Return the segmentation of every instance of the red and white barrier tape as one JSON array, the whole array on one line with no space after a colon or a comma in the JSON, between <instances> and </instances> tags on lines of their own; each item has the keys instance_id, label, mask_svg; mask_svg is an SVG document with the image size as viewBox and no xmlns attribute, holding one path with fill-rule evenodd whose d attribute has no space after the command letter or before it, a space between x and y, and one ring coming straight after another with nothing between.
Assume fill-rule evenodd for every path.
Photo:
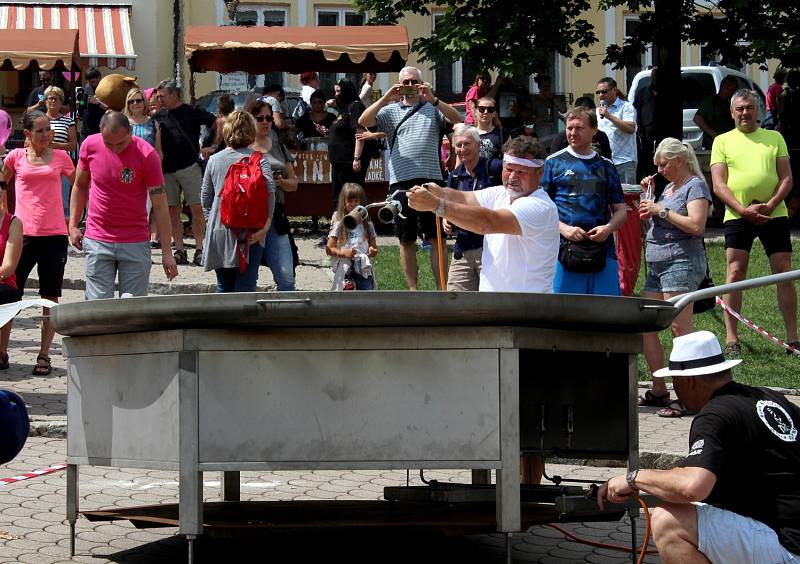
<instances>
[{"instance_id":1,"label":"red and white barrier tape","mask_svg":"<svg viewBox=\"0 0 800 564\"><path fill-rule=\"evenodd\" d=\"M14 483L30 479L39 476L53 473L59 471L63 470L68 466L65 464L59 464L40 470L36 470L32 472L23 474L9 478L0 479L0 486Z\"/></svg>"},{"instance_id":2,"label":"red and white barrier tape","mask_svg":"<svg viewBox=\"0 0 800 564\"><path fill-rule=\"evenodd\" d=\"M758 334L768 339L789 351L796 356L800 356L800 350L797 349L788 344L783 340L774 336L769 332L745 318L725 304L721 297L717 296L715 298L715 302L723 308L723 310L731 315Z\"/></svg>"}]
</instances>

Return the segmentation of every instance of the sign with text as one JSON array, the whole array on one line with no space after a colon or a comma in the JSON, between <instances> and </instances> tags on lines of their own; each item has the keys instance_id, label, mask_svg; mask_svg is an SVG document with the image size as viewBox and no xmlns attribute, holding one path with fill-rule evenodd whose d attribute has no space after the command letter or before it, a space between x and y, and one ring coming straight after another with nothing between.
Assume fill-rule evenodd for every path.
<instances>
[{"instance_id":1,"label":"sign with text","mask_svg":"<svg viewBox=\"0 0 800 564\"><path fill-rule=\"evenodd\" d=\"M291 153L295 159L294 168L299 183L324 184L331 183L331 168L327 151L299 151ZM373 159L370 163L365 182L368 183L385 181L384 164L382 159Z\"/></svg>"}]
</instances>

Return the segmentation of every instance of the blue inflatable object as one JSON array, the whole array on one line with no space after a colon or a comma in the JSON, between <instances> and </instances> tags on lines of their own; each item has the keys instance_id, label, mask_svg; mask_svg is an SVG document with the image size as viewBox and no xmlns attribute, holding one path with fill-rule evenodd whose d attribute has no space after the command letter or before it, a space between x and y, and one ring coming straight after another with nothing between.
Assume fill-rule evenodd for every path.
<instances>
[{"instance_id":1,"label":"blue inflatable object","mask_svg":"<svg viewBox=\"0 0 800 564\"><path fill-rule=\"evenodd\" d=\"M9 390L0 390L0 465L9 462L22 450L28 436L30 425L27 409L23 400L19 395Z\"/></svg>"}]
</instances>

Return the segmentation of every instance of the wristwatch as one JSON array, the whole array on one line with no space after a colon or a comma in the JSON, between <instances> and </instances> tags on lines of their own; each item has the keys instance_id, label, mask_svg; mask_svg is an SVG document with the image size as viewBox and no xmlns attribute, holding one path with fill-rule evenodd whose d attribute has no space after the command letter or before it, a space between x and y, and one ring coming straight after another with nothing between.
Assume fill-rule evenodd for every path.
<instances>
[{"instance_id":1,"label":"wristwatch","mask_svg":"<svg viewBox=\"0 0 800 564\"><path fill-rule=\"evenodd\" d=\"M438 97L436 97L432 103L432 106L436 107L437 106L438 106L440 101Z\"/></svg>"},{"instance_id":2,"label":"wristwatch","mask_svg":"<svg viewBox=\"0 0 800 564\"><path fill-rule=\"evenodd\" d=\"M638 468L629 471L626 475L626 479L628 486L631 490L638 491L639 489L635 483L639 470Z\"/></svg>"},{"instance_id":3,"label":"wristwatch","mask_svg":"<svg viewBox=\"0 0 800 564\"><path fill-rule=\"evenodd\" d=\"M439 198L439 204L435 211L435 214L440 217L444 217L445 213L445 199L443 198Z\"/></svg>"},{"instance_id":4,"label":"wristwatch","mask_svg":"<svg viewBox=\"0 0 800 564\"><path fill-rule=\"evenodd\" d=\"M658 218L666 220L668 216L670 210L667 208L662 208L658 213Z\"/></svg>"}]
</instances>

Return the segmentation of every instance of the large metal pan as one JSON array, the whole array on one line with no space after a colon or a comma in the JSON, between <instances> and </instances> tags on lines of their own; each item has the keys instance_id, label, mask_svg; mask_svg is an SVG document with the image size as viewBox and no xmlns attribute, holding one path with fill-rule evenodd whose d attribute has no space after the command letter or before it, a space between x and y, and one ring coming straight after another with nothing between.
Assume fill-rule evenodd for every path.
<instances>
[{"instance_id":1,"label":"large metal pan","mask_svg":"<svg viewBox=\"0 0 800 564\"><path fill-rule=\"evenodd\" d=\"M486 292L299 292L206 294L155 296L61 304L51 309L50 318L56 330L63 335L78 336L186 328L307 327L473 326L514 326L625 333L637 333L664 329L688 303L706 297L800 278L799 270L786 273L700 290L666 301L640 298L581 295Z\"/></svg>"}]
</instances>

